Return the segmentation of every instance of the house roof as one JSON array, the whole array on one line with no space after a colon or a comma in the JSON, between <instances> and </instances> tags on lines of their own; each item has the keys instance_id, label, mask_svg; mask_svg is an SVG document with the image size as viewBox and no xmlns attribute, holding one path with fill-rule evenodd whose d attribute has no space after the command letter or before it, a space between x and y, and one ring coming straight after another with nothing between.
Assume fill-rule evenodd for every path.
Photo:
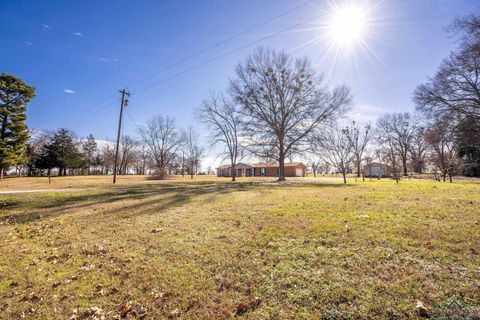
<instances>
[{"instance_id":1,"label":"house roof","mask_svg":"<svg viewBox=\"0 0 480 320\"><path fill-rule=\"evenodd\" d=\"M275 162L268 163L264 162L260 162L256 163L239 163L236 165L240 165L248 166L253 168L272 167L279 167L279 164ZM297 167L301 166L302 167L307 167L301 162L292 162L290 163L285 163L284 166L287 167ZM226 169L231 168L231 165L224 165L217 167L217 169Z\"/></svg>"},{"instance_id":2,"label":"house roof","mask_svg":"<svg viewBox=\"0 0 480 320\"><path fill-rule=\"evenodd\" d=\"M369 164L368 164L364 166L364 168L375 167L380 167L387 168L387 169L391 167L385 164L374 162Z\"/></svg>"}]
</instances>

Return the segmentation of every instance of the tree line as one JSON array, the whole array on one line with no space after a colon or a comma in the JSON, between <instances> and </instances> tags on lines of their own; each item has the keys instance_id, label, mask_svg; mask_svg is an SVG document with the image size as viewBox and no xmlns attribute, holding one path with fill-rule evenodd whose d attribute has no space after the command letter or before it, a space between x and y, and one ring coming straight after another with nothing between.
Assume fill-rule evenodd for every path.
<instances>
[{"instance_id":1,"label":"tree line","mask_svg":"<svg viewBox=\"0 0 480 320\"><path fill-rule=\"evenodd\" d=\"M480 176L480 18L474 15L456 19L448 30L458 39L458 48L444 60L435 76L417 88L414 93L415 113L394 113L381 115L375 124L361 124L355 121L345 126L345 116L351 107L350 90L344 86L330 88L325 82L323 75L315 73L309 59L295 59L282 52L264 49L259 50L237 66L235 75L225 92L213 95L204 101L198 113L200 119L209 126L212 143L224 145L224 154L233 168L245 155L278 162L280 169L279 180L285 180L283 168L285 160L294 158L307 159L314 174L320 169L324 172L341 172L345 183L347 173L354 171L360 176L363 166L377 161L390 167L397 182L410 172L421 173L427 170L434 173L436 179L452 179L452 175ZM234 170L232 180L236 180Z\"/></svg>"},{"instance_id":2,"label":"tree line","mask_svg":"<svg viewBox=\"0 0 480 320\"><path fill-rule=\"evenodd\" d=\"M122 136L119 143L119 152L117 170L117 174L121 175L132 174L144 175L149 174L161 178L175 174L189 175L192 177L200 171L201 161L204 155L204 150L199 143L197 136L193 128L182 130L176 127L174 119L158 117L151 120L146 128L138 130L141 134L139 138L134 138L128 135ZM113 141L97 141L93 135L83 138L79 138L70 130L62 128L54 132L37 132L33 134L26 146L24 155L15 167L18 175L39 176L94 175L106 175L113 174L115 159L115 145ZM176 132L174 136L167 138L168 134L163 136L161 135L169 130Z\"/></svg>"},{"instance_id":3,"label":"tree line","mask_svg":"<svg viewBox=\"0 0 480 320\"><path fill-rule=\"evenodd\" d=\"M373 125L355 121L346 124L346 116L352 107L352 97L348 86L330 86L323 75L316 72L308 58L295 58L282 51L260 48L237 66L228 86L223 92L211 93L194 112L195 116L208 130L211 144L223 147L222 156L233 166L246 157L279 163L279 181L285 180L284 169L285 162L294 159L307 160L314 174L318 171L342 173L345 183L347 173L355 172L360 176L363 166L377 162L388 165L397 181L411 172L420 173L431 170L439 180L458 174L480 176L480 19L475 15L454 20L449 30L458 40L458 47L442 63L437 73L424 84L419 85L414 93L415 113L394 113L381 115ZM92 136L80 140L69 129L60 129L56 132L33 135L30 140L25 123L25 106L34 96L34 89L13 75L1 74L0 79L0 173L13 167L29 175L72 174L111 174L113 170L114 152L113 144L106 142L100 147ZM152 174L159 178L186 172L192 176L198 172L205 152L193 127L180 129L174 119L166 116L151 117L139 130L137 138L123 136L120 144L118 173Z\"/></svg>"}]
</instances>

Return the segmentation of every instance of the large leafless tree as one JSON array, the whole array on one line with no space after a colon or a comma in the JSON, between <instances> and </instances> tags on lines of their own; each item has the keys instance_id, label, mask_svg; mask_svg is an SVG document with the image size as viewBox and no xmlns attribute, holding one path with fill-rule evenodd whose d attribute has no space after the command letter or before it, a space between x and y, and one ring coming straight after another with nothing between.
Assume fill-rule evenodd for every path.
<instances>
[{"instance_id":1,"label":"large leafless tree","mask_svg":"<svg viewBox=\"0 0 480 320\"><path fill-rule=\"evenodd\" d=\"M285 180L284 169L285 158L290 153L296 153L301 148L306 146L307 138L316 128L333 119L347 110L351 99L350 90L344 86L337 87L332 90L325 85L324 77L315 73L310 61L306 58L300 59L294 59L285 53L267 49L258 49L256 53L249 57L236 68L236 78L231 81L231 92L236 101L240 106L240 110L244 118L242 123L245 135L250 150L260 158L270 157L279 162L279 181Z\"/></svg>"},{"instance_id":2,"label":"large leafless tree","mask_svg":"<svg viewBox=\"0 0 480 320\"><path fill-rule=\"evenodd\" d=\"M203 101L202 105L198 111L198 115L201 121L207 126L210 133L210 140L213 146L221 143L224 147L222 154L224 157L229 159L232 170L232 181L235 181L236 177L236 170L233 169L243 156L245 152L245 148L240 139L240 132L241 116L235 103L223 95L213 95Z\"/></svg>"},{"instance_id":3,"label":"large leafless tree","mask_svg":"<svg viewBox=\"0 0 480 320\"><path fill-rule=\"evenodd\" d=\"M169 166L174 160L177 152L181 146L183 137L180 131L179 131L173 118L159 116L150 119L145 126L139 128L139 133L144 143L148 146L150 155L153 160L155 167L155 173L159 179L164 179L167 175Z\"/></svg>"}]
</instances>

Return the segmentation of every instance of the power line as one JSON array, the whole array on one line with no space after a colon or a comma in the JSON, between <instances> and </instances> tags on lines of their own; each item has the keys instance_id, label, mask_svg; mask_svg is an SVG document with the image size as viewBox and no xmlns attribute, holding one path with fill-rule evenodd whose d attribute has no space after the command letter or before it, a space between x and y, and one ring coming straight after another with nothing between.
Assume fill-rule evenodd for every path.
<instances>
[{"instance_id":1,"label":"power line","mask_svg":"<svg viewBox=\"0 0 480 320\"><path fill-rule=\"evenodd\" d=\"M113 105L114 105L115 101L111 101L111 102L107 104L102 106L103 103L94 105L97 106L98 106L93 112L85 114L81 117L72 122L74 119L74 117L76 116L68 118L71 119L63 124L66 126L72 126L77 124L96 114L101 111ZM94 108L92 107L88 108L90 109Z\"/></svg>"},{"instance_id":2,"label":"power line","mask_svg":"<svg viewBox=\"0 0 480 320\"><path fill-rule=\"evenodd\" d=\"M146 90L150 88L165 82L203 66L210 63L244 49L259 43L263 41L296 28L310 22L318 19L324 15L322 14L316 16L312 18L296 24L277 32L273 33L261 38L242 46L207 60L190 68L172 75L168 77L153 83L136 91L137 94Z\"/></svg>"},{"instance_id":3,"label":"power line","mask_svg":"<svg viewBox=\"0 0 480 320\"><path fill-rule=\"evenodd\" d=\"M96 109L102 105L107 102L114 96L116 96L113 94L88 107L82 111L77 111L76 114L68 118L66 119L68 120L63 121L64 125L70 125L75 124L94 114L95 114L99 111L97 109L93 114L89 114L85 117L78 119L78 112L83 112L83 114L94 109L95 108ZM111 102L103 107L108 107L108 106L113 104L112 100ZM72 122L70 121L75 120L77 121Z\"/></svg>"},{"instance_id":4,"label":"power line","mask_svg":"<svg viewBox=\"0 0 480 320\"><path fill-rule=\"evenodd\" d=\"M176 62L166 67L124 87L135 86L157 75L194 58L197 57L206 52L238 37L254 30L290 13L308 5L316 0L311 0L304 3L268 19L233 35L228 37L213 45L200 50L195 53ZM156 82L146 87L141 88L136 92L141 92L149 88L162 83L212 62L221 58L265 40L309 22L314 19L310 19L278 32L269 35L246 45L223 54L203 62L193 67ZM72 123L68 122L74 119L76 115L69 118L65 123L71 125L76 124L97 113L101 110L99 107L115 95L113 94L88 108L84 112L94 109L96 110L92 113L87 115L79 119ZM103 107L107 107L115 103L111 102Z\"/></svg>"},{"instance_id":5,"label":"power line","mask_svg":"<svg viewBox=\"0 0 480 320\"><path fill-rule=\"evenodd\" d=\"M124 87L131 87L143 82L159 74L171 69L176 66L197 57L206 52L223 44L249 32L254 30L290 13L299 9L306 6L315 1L316 0L311 0L304 3L266 20L255 25L240 32L226 38L215 44L200 50L195 53L169 65L139 80L129 84Z\"/></svg>"}]
</instances>

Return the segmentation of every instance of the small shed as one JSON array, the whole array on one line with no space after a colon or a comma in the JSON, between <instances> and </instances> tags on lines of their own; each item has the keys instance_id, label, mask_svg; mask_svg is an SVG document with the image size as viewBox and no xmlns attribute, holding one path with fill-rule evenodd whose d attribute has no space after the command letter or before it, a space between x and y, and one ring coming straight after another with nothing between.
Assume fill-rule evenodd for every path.
<instances>
[{"instance_id":1,"label":"small shed","mask_svg":"<svg viewBox=\"0 0 480 320\"><path fill-rule=\"evenodd\" d=\"M380 163L372 163L365 165L362 170L362 174L366 177L390 177L392 174L392 170L390 166Z\"/></svg>"}]
</instances>

